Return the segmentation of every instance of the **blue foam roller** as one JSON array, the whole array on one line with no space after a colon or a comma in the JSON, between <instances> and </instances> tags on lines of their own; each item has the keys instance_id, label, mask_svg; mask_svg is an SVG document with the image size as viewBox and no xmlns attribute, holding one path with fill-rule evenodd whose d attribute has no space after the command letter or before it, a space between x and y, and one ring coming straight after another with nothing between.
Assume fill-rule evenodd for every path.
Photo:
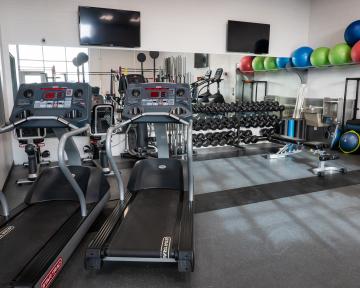
<instances>
[{"instance_id":1,"label":"blue foam roller","mask_svg":"<svg viewBox=\"0 0 360 288\"><path fill-rule=\"evenodd\" d=\"M288 127L287 136L291 137L295 137L295 120L293 119L289 119L288 122Z\"/></svg>"}]
</instances>

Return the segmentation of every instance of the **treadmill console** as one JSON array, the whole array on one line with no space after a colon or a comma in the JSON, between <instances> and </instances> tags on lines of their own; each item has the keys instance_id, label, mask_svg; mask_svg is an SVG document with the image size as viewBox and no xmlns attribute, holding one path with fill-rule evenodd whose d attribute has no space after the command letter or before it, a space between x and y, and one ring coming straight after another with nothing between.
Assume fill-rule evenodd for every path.
<instances>
[{"instance_id":1,"label":"treadmill console","mask_svg":"<svg viewBox=\"0 0 360 288\"><path fill-rule=\"evenodd\" d=\"M22 84L19 89L16 97L13 110L9 121L14 122L27 117L34 116L53 116L60 117L73 124L79 127L83 126L91 121L92 92L90 84L84 83L52 82L54 83ZM57 121L45 120L35 120L22 123L18 128L61 128L66 126Z\"/></svg>"},{"instance_id":2,"label":"treadmill console","mask_svg":"<svg viewBox=\"0 0 360 288\"><path fill-rule=\"evenodd\" d=\"M191 118L191 99L190 88L188 84L164 83L144 83L142 84L130 84L126 92L125 102L124 103L123 118L128 119L132 118L137 115L148 112L164 112L173 114L181 118L186 119ZM152 122L169 122L168 117L160 117L157 119L152 119ZM145 118L138 121L147 122Z\"/></svg>"}]
</instances>

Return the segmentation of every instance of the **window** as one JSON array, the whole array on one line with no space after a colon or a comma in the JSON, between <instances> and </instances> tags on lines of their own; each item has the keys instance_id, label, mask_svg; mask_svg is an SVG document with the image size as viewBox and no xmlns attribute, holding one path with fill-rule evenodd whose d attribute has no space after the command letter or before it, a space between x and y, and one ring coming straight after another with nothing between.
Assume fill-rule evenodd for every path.
<instances>
[{"instance_id":1,"label":"window","mask_svg":"<svg viewBox=\"0 0 360 288\"><path fill-rule=\"evenodd\" d=\"M58 81L66 81L75 82L78 80L76 67L73 64L72 60L81 52L88 54L88 49L84 48L52 46L22 45L12 45L11 44L13 51L16 46L16 55L18 55L17 63L18 64L20 83L32 83L42 81L44 80L49 82ZM89 77L88 73L89 69L88 63L85 63L84 67L85 75L85 81L89 82Z\"/></svg>"}]
</instances>

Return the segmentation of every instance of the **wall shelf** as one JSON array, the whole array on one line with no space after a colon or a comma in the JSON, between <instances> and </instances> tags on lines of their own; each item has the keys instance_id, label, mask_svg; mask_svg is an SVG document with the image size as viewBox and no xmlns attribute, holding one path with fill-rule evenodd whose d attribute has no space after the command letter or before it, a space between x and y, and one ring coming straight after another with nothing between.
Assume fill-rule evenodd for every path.
<instances>
[{"instance_id":1,"label":"wall shelf","mask_svg":"<svg viewBox=\"0 0 360 288\"><path fill-rule=\"evenodd\" d=\"M296 67L290 66L285 68L275 69L266 70L256 71L242 71L240 72L244 74L255 73L266 73L271 72L290 71L300 71L319 70L324 70L328 68L345 68L353 66L356 66L360 64L360 62L350 62L352 63L348 63L339 65L326 65L319 67L312 66L300 67Z\"/></svg>"}]
</instances>

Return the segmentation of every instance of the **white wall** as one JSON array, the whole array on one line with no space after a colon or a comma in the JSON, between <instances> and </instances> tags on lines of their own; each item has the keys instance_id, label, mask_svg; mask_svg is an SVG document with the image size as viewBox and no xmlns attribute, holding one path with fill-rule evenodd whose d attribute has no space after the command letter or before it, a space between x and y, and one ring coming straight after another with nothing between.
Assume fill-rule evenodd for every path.
<instances>
[{"instance_id":1,"label":"white wall","mask_svg":"<svg viewBox=\"0 0 360 288\"><path fill-rule=\"evenodd\" d=\"M106 1L94 0L64 0L60 1L38 0L2 0L0 6L0 20L3 24L4 42L18 44L40 44L43 37L49 45L78 46L77 6L81 5L96 6L120 9L131 9L141 11L141 34L143 50L156 50L178 52L202 52L221 53L225 52L226 24L228 19L268 23L271 24L270 54L287 55L296 47L307 41L308 25L310 6L310 0L228 0L224 1L204 0L185 0L179 1L157 0L148 1L138 0L127 1L123 0L110 0Z\"/></svg>"},{"instance_id":2,"label":"white wall","mask_svg":"<svg viewBox=\"0 0 360 288\"><path fill-rule=\"evenodd\" d=\"M344 42L344 32L346 28L352 21L360 19L360 0L354 0L338 1L336 0L313 0L311 4L311 8L309 32L309 44L314 48L323 46L327 47L331 47L338 43ZM337 98L342 98L344 94L345 77L360 77L360 73L359 66L354 66L345 68L333 68L321 70L317 69L309 72L308 84L309 88L307 97L318 98L330 97ZM349 97L354 97L354 87L349 87Z\"/></svg>"}]
</instances>

